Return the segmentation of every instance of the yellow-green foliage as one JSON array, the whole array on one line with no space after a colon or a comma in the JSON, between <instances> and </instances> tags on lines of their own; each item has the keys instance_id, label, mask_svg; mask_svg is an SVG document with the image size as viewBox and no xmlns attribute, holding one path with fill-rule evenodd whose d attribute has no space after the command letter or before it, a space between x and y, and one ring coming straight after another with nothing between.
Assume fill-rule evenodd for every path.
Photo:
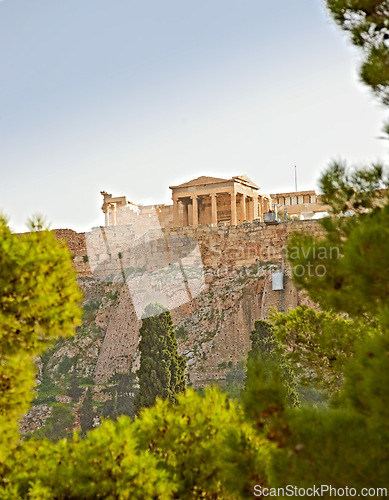
<instances>
[{"instance_id":1,"label":"yellow-green foliage","mask_svg":"<svg viewBox=\"0 0 389 500\"><path fill-rule=\"evenodd\" d=\"M80 440L76 435L72 443L65 440L55 443L44 441L30 441L20 446L15 454L13 466L6 479L6 485L0 496L14 500L23 498L46 499L62 499L66 498L89 499L101 498L122 499L170 498L175 486L169 481L168 474L158 467L158 459L147 451L136 451L136 438L133 427L128 417L122 417L117 422L105 421L102 426L90 433L87 440Z\"/></svg>"},{"instance_id":2,"label":"yellow-green foliage","mask_svg":"<svg viewBox=\"0 0 389 500\"><path fill-rule=\"evenodd\" d=\"M2 431L0 435L0 476L4 468L4 461L12 449L12 444L17 441L17 421L26 410L33 397L34 378L35 374L33 358L40 353L50 340L58 337L72 335L77 324L81 322L81 312L78 306L82 298L76 283L69 253L65 245L58 242L50 231L35 231L19 235L13 234L7 226L5 218L0 218L0 427Z\"/></svg>"},{"instance_id":3,"label":"yellow-green foliage","mask_svg":"<svg viewBox=\"0 0 389 500\"><path fill-rule=\"evenodd\" d=\"M98 428L88 433L86 440L75 435L73 441L63 440L57 443L34 440L22 443L14 452L12 464L4 481L0 497L12 499L31 498L75 498L92 499L97 498L146 499L193 498L224 499L249 498L255 484L266 484L265 466L269 448L267 440L260 437L251 425L245 422L242 414L234 404L228 402L225 395L215 388L210 388L203 397L191 389L179 396L177 405L157 399L155 407L144 409L134 423L129 417L121 417L115 422L107 420Z\"/></svg>"},{"instance_id":4,"label":"yellow-green foliage","mask_svg":"<svg viewBox=\"0 0 389 500\"><path fill-rule=\"evenodd\" d=\"M153 408L143 410L134 425L140 449L149 450L161 460L161 467L168 471L172 481L177 485L178 498L194 499L199 498L236 498L233 493L240 491L250 494L256 481L265 482L265 468L266 440L258 436L250 425L245 423L243 416L234 403L216 388L207 388L203 397L189 388L184 395L178 395L178 405L171 406L168 401L158 400Z\"/></svg>"}]
</instances>

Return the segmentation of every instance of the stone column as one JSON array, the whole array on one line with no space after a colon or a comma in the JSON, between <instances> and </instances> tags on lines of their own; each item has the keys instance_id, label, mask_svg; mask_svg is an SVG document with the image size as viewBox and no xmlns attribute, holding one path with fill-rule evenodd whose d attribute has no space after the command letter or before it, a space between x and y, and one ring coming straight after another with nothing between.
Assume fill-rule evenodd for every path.
<instances>
[{"instance_id":1,"label":"stone column","mask_svg":"<svg viewBox=\"0 0 389 500\"><path fill-rule=\"evenodd\" d=\"M244 195L242 195L241 208L241 220L243 221L247 219L246 208L246 196Z\"/></svg>"},{"instance_id":2,"label":"stone column","mask_svg":"<svg viewBox=\"0 0 389 500\"><path fill-rule=\"evenodd\" d=\"M178 227L180 226L179 221L179 214L178 199L173 199L173 225L174 227Z\"/></svg>"},{"instance_id":3,"label":"stone column","mask_svg":"<svg viewBox=\"0 0 389 500\"><path fill-rule=\"evenodd\" d=\"M217 212L217 198L215 193L211 193L213 194L210 194L211 200L211 208L212 224L213 226L217 226L218 221Z\"/></svg>"},{"instance_id":4,"label":"stone column","mask_svg":"<svg viewBox=\"0 0 389 500\"><path fill-rule=\"evenodd\" d=\"M180 227L184 226L184 205L182 200L178 199L177 203L178 207L178 227Z\"/></svg>"},{"instance_id":5,"label":"stone column","mask_svg":"<svg viewBox=\"0 0 389 500\"><path fill-rule=\"evenodd\" d=\"M116 204L113 204L112 207L112 225L115 226L117 225L117 217L116 208Z\"/></svg>"},{"instance_id":6,"label":"stone column","mask_svg":"<svg viewBox=\"0 0 389 500\"><path fill-rule=\"evenodd\" d=\"M231 196L231 225L237 225L237 219L236 200L236 193L232 192L230 196Z\"/></svg>"},{"instance_id":7,"label":"stone column","mask_svg":"<svg viewBox=\"0 0 389 500\"><path fill-rule=\"evenodd\" d=\"M105 213L105 226L109 226L109 209L107 206L105 209L104 215Z\"/></svg>"},{"instance_id":8,"label":"stone column","mask_svg":"<svg viewBox=\"0 0 389 500\"><path fill-rule=\"evenodd\" d=\"M256 196L254 196L253 201L253 213L254 211L253 217L254 219L258 218L258 197Z\"/></svg>"},{"instance_id":9,"label":"stone column","mask_svg":"<svg viewBox=\"0 0 389 500\"><path fill-rule=\"evenodd\" d=\"M192 224L193 226L197 226L198 224L198 202L196 194L191 196L192 202Z\"/></svg>"}]
</instances>

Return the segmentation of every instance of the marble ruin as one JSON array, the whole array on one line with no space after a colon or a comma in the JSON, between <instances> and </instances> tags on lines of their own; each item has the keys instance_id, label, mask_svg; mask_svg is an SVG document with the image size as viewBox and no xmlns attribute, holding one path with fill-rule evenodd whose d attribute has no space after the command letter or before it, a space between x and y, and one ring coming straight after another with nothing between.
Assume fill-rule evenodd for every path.
<instances>
[{"instance_id":1,"label":"marble ruin","mask_svg":"<svg viewBox=\"0 0 389 500\"><path fill-rule=\"evenodd\" d=\"M127 201L125 196L115 197L104 191L100 191L104 198L102 209L105 215L105 226L112 226L130 224L134 222L139 215L157 216L161 228L165 228L206 225L215 227L219 225L236 226L246 222L263 221L263 214L275 209L286 209L288 215L301 219L314 219L316 214L326 212L326 206L322 203L321 198L315 191L304 191L266 195L261 193L259 187L244 174L227 179L203 176L182 184L171 186L173 205L152 205L146 206Z\"/></svg>"}]
</instances>

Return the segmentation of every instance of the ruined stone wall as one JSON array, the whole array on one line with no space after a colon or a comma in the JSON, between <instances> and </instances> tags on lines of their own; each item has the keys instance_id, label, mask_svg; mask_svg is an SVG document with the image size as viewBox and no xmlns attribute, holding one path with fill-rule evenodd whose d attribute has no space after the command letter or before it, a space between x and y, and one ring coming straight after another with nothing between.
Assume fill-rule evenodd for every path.
<instances>
[{"instance_id":1,"label":"ruined stone wall","mask_svg":"<svg viewBox=\"0 0 389 500\"><path fill-rule=\"evenodd\" d=\"M73 265L79 277L80 276L91 276L91 272L88 260L89 260L87 253L86 238L85 233L78 233L70 229L55 229L54 232L56 238L66 243L72 255L73 261Z\"/></svg>"},{"instance_id":2,"label":"ruined stone wall","mask_svg":"<svg viewBox=\"0 0 389 500\"><path fill-rule=\"evenodd\" d=\"M155 208L159 220L160 226L164 228L168 228L173 226L173 205L156 205Z\"/></svg>"},{"instance_id":3,"label":"ruined stone wall","mask_svg":"<svg viewBox=\"0 0 389 500\"><path fill-rule=\"evenodd\" d=\"M206 268L219 269L238 269L259 262L281 262L283 251L289 235L293 232L302 230L318 235L321 231L321 227L317 221L308 220L304 221L291 221L274 225L267 225L263 223L249 223L238 226L223 226L213 227L205 226L173 228L158 230L150 230L146 238L139 239L139 243L143 242L156 256L160 252L160 259L161 267L166 266L167 251L179 255L185 255L185 246L189 240L184 238L174 238L174 236L183 236L198 242L203 264ZM56 230L56 236L65 240L74 256L74 264L77 271L81 276L91 275L90 262L107 266L114 260L113 271L116 269L118 253L122 253L130 267L142 267L146 264L147 257L140 243L134 251L133 239L137 237L136 227L129 225L92 229L96 234L97 245L92 256L88 252L85 233L77 233L71 230ZM84 260L88 254L88 263Z\"/></svg>"}]
</instances>

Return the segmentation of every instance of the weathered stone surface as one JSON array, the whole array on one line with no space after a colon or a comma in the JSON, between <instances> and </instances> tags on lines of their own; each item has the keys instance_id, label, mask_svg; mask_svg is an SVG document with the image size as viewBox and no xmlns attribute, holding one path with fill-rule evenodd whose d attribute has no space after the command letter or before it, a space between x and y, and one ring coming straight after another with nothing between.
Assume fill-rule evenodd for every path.
<instances>
[{"instance_id":1,"label":"weathered stone surface","mask_svg":"<svg viewBox=\"0 0 389 500\"><path fill-rule=\"evenodd\" d=\"M188 362L188 378L193 385L197 386L225 376L225 365L244 360L250 347L250 332L256 319L267 318L272 308L286 310L307 300L287 278L285 291L272 291L271 272L279 271L288 236L293 232L303 230L320 235L320 225L315 221L294 221L277 225L268 225L258 222L232 227L183 227L176 230L151 231L142 237L153 256L153 269L167 265L167 255L184 257L188 242L181 238L188 237L198 244L201 258L194 266L205 270L203 292L188 301L177 299L177 306L170 311L178 332L179 351L184 354ZM110 253L96 254L95 250L86 263L79 260L73 264L81 276L85 276L85 265L89 264L89 275L95 263L105 259L103 266L97 263L98 277L83 278L82 287L89 303L100 299L100 305L96 313L95 324L101 331L101 335L80 340L78 347L89 361L85 375L93 374L96 383L103 383L116 371L136 370L139 362L138 348L140 320L135 310L130 291L123 278L120 265L124 262L132 263L132 277L136 280L137 270L149 265L148 259L150 255L138 246L136 255L127 248L130 229L119 227L114 234L115 251ZM80 235L68 230L59 232L60 237L67 236L67 241L72 253L77 256L87 249L85 234ZM66 352L59 351L55 356L76 356L76 350L69 346ZM165 280L165 293L174 293L174 281ZM114 256L121 253L121 260Z\"/></svg>"}]
</instances>

